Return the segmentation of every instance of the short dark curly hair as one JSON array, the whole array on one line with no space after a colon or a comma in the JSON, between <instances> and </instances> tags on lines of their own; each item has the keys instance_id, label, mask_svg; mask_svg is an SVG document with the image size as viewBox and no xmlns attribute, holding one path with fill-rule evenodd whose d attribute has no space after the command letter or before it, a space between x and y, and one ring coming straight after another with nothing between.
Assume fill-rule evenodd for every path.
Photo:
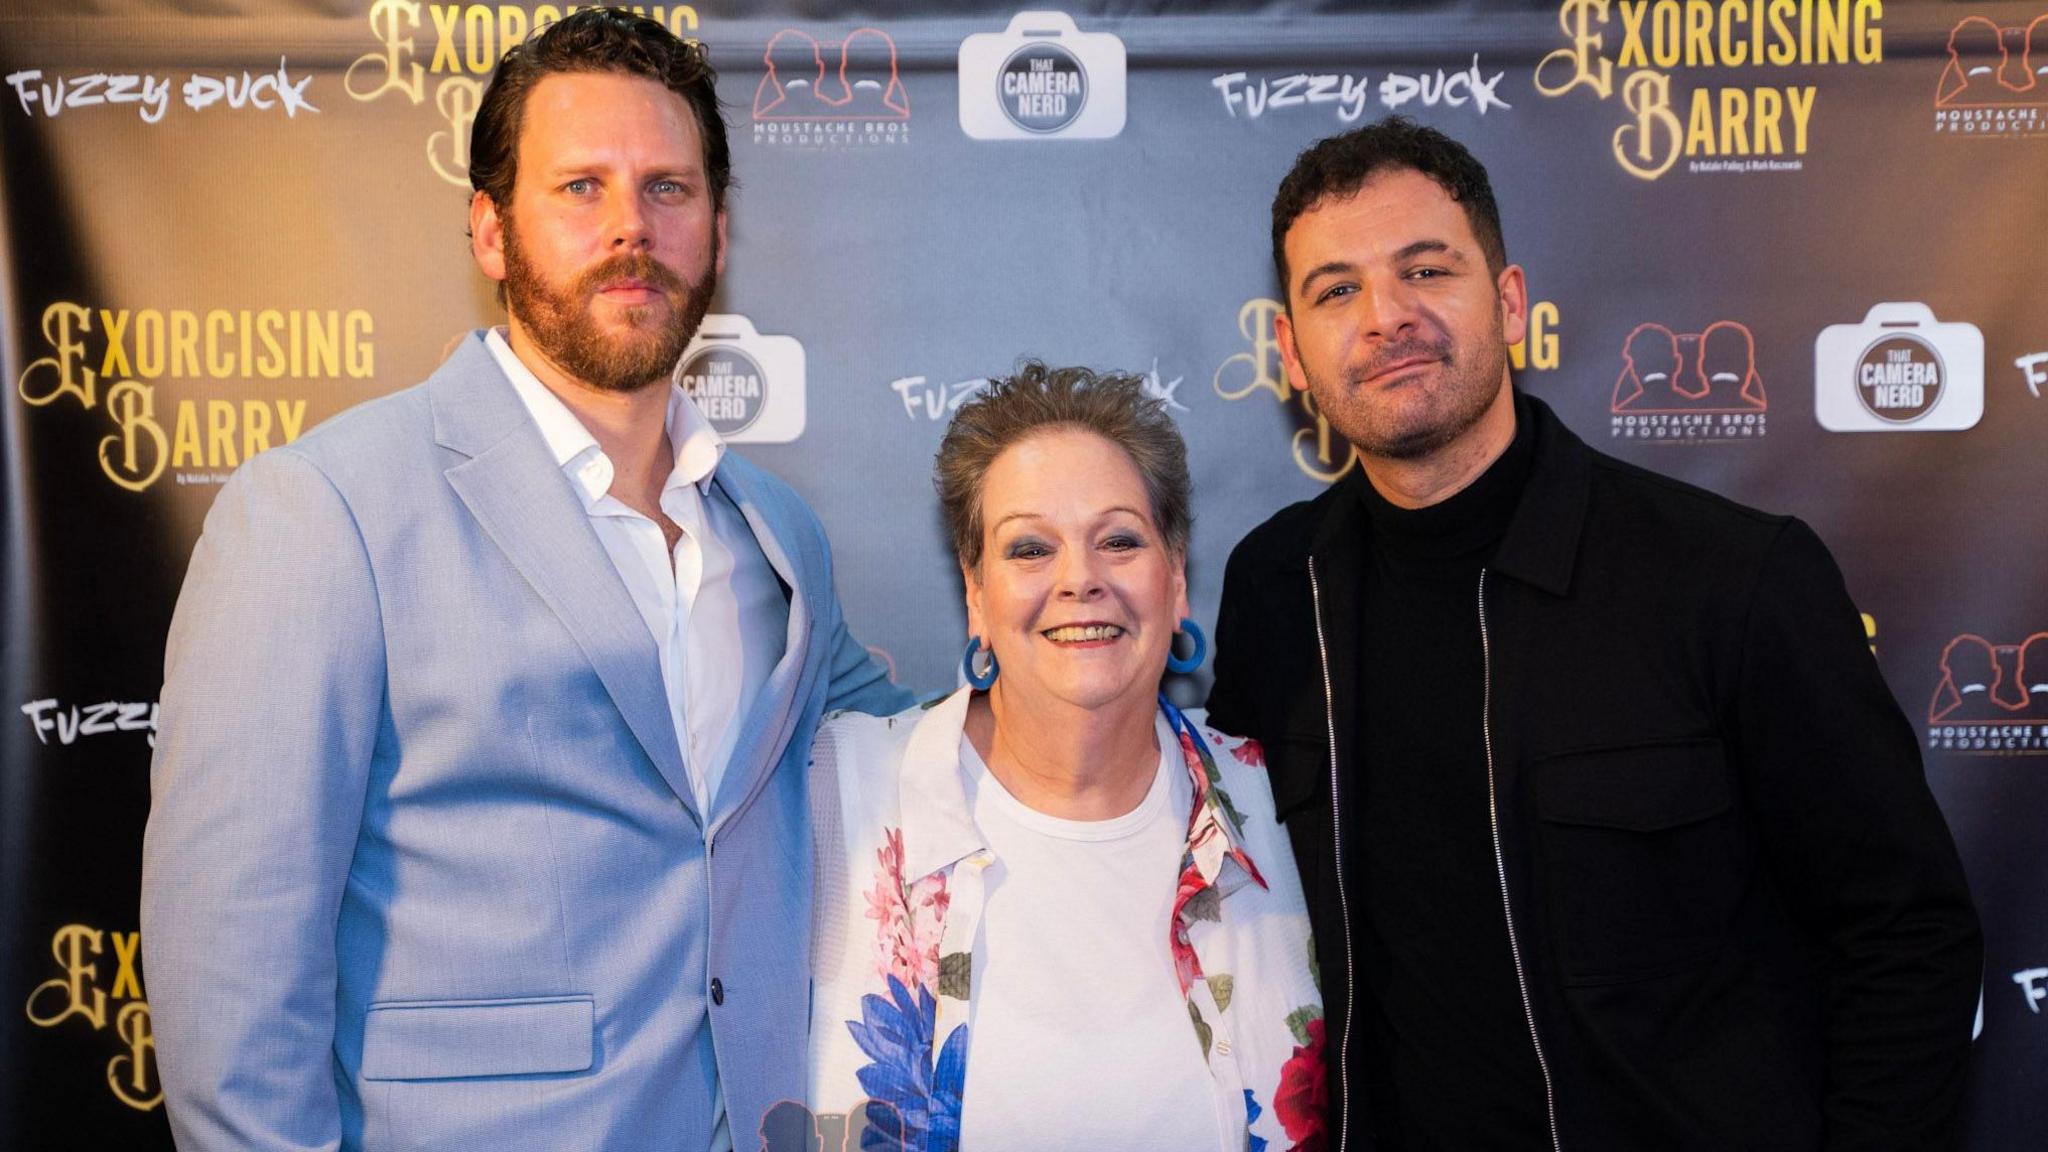
<instances>
[{"instance_id":1,"label":"short dark curly hair","mask_svg":"<svg viewBox=\"0 0 2048 1152\"><path fill-rule=\"evenodd\" d=\"M1431 178L1462 206L1487 260L1489 271L1497 276L1508 264L1498 208L1485 167L1461 144L1443 133L1399 116L1392 116L1320 141L1302 153L1278 188L1272 206L1272 254L1284 301L1290 297L1284 239L1298 218L1329 200L1350 197L1380 172L1396 169L1413 170Z\"/></svg>"},{"instance_id":2,"label":"short dark curly hair","mask_svg":"<svg viewBox=\"0 0 2048 1152\"><path fill-rule=\"evenodd\" d=\"M1039 433L1069 428L1093 432L1125 451L1146 488L1155 524L1169 550L1184 557L1192 528L1191 485L1184 440L1162 401L1149 393L1144 376L1097 372L1081 367L1051 368L1036 360L1025 360L1011 377L992 381L982 393L959 409L943 438L935 461L934 482L956 557L966 570L978 573L983 545L982 501L987 470L1005 450Z\"/></svg>"},{"instance_id":3,"label":"short dark curly hair","mask_svg":"<svg viewBox=\"0 0 2048 1152\"><path fill-rule=\"evenodd\" d=\"M535 36L509 50L500 61L482 98L472 127L469 174L473 189L490 197L501 214L509 211L516 180L518 146L527 96L543 78L560 73L613 73L650 78L683 98L695 115L702 145L706 176L714 210L722 210L732 179L727 129L716 93L716 74L699 43L681 40L659 23L618 8L585 8L560 19Z\"/></svg>"}]
</instances>

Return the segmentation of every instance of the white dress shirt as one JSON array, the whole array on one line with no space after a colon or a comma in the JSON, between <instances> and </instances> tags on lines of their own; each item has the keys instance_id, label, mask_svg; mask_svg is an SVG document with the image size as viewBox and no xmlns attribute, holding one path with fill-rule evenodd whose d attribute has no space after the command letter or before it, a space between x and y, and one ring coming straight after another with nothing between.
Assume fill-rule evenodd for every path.
<instances>
[{"instance_id":1,"label":"white dress shirt","mask_svg":"<svg viewBox=\"0 0 2048 1152\"><path fill-rule=\"evenodd\" d=\"M583 424L518 358L498 329L485 339L583 503L593 527L657 644L664 687L699 813L709 825L739 729L785 649L789 606L780 580L764 555L745 517L713 481L726 445L682 389L672 383L665 425L675 460L660 497L661 511L682 530L672 555L660 525L610 494L615 467Z\"/></svg>"}]
</instances>

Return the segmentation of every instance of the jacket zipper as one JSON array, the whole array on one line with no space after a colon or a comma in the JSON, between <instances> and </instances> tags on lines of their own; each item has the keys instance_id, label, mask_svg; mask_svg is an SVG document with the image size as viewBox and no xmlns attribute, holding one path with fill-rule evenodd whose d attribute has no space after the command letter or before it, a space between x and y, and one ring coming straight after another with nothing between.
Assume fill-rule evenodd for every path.
<instances>
[{"instance_id":1,"label":"jacket zipper","mask_svg":"<svg viewBox=\"0 0 2048 1152\"><path fill-rule=\"evenodd\" d=\"M1478 613L1483 657L1483 738L1487 771L1489 815L1493 849L1508 934L1525 1019L1544 1083L1552 1152L1561 1152L1552 1079L1534 1017L1523 960L1520 952L1505 867L1499 824L1491 718L1492 685L1490 636L1488 630L1486 607L1486 569L1482 568L1478 586Z\"/></svg>"},{"instance_id":2,"label":"jacket zipper","mask_svg":"<svg viewBox=\"0 0 2048 1152\"><path fill-rule=\"evenodd\" d=\"M1330 765L1331 799L1336 885L1344 941L1345 1019L1339 1033L1338 1061L1341 1102L1339 1112L1337 1152L1344 1152L1348 1144L1348 1117L1352 1094L1349 1080L1348 1039L1355 1008L1352 936L1342 861L1341 820L1339 802L1339 765L1334 720L1334 694L1321 608L1320 591L1313 557L1309 557L1308 567L1322 675Z\"/></svg>"}]
</instances>

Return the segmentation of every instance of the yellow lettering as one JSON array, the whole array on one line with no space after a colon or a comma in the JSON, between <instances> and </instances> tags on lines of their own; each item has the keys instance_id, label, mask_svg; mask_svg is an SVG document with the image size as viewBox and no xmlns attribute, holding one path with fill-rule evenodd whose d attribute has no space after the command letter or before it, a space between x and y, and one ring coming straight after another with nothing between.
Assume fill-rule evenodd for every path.
<instances>
[{"instance_id":1,"label":"yellow lettering","mask_svg":"<svg viewBox=\"0 0 2048 1152\"><path fill-rule=\"evenodd\" d=\"M434 5L429 8L436 34L436 48L431 64L431 71L437 74L461 72L461 63L456 48L459 39L456 26L462 9L451 5Z\"/></svg>"},{"instance_id":2,"label":"yellow lettering","mask_svg":"<svg viewBox=\"0 0 2048 1152\"><path fill-rule=\"evenodd\" d=\"M178 404L173 434L172 463L175 467L184 468L204 465L196 408L191 400L185 400Z\"/></svg>"},{"instance_id":3,"label":"yellow lettering","mask_svg":"<svg viewBox=\"0 0 2048 1152\"><path fill-rule=\"evenodd\" d=\"M125 310L100 309L99 313L106 340L106 349L102 359L101 374L109 377L134 375L126 349L126 331L130 316Z\"/></svg>"},{"instance_id":4,"label":"yellow lettering","mask_svg":"<svg viewBox=\"0 0 2048 1152\"><path fill-rule=\"evenodd\" d=\"M493 33L492 12L486 5L470 5L465 8L464 31L466 50L465 62L472 74L484 74L490 71L496 62Z\"/></svg>"},{"instance_id":5,"label":"yellow lettering","mask_svg":"<svg viewBox=\"0 0 2048 1152\"><path fill-rule=\"evenodd\" d=\"M1882 29L1876 26L1883 16L1882 0L1856 0L1853 18L1855 37L1855 59L1860 64L1880 63L1883 59L1883 42Z\"/></svg>"},{"instance_id":6,"label":"yellow lettering","mask_svg":"<svg viewBox=\"0 0 2048 1152\"><path fill-rule=\"evenodd\" d=\"M134 362L137 376L149 379L160 378L163 372L165 356L164 321L162 314L154 309L143 309L134 316L135 336Z\"/></svg>"},{"instance_id":7,"label":"yellow lettering","mask_svg":"<svg viewBox=\"0 0 2048 1152\"><path fill-rule=\"evenodd\" d=\"M1720 90L1720 150L1723 155L1749 155L1749 147L1745 136L1748 120L1748 95L1743 89L1731 87Z\"/></svg>"},{"instance_id":8,"label":"yellow lettering","mask_svg":"<svg viewBox=\"0 0 2048 1152\"><path fill-rule=\"evenodd\" d=\"M1713 155L1715 144L1713 132L1713 107L1708 91L1703 88L1693 91L1690 104L1684 150L1686 155Z\"/></svg>"},{"instance_id":9,"label":"yellow lettering","mask_svg":"<svg viewBox=\"0 0 2048 1152\"><path fill-rule=\"evenodd\" d=\"M1803 155L1807 152L1808 127L1817 90L1813 85L1785 89L1792 114L1794 129L1794 154Z\"/></svg>"},{"instance_id":10,"label":"yellow lettering","mask_svg":"<svg viewBox=\"0 0 2048 1152\"><path fill-rule=\"evenodd\" d=\"M1227 357L1219 366L1212 379L1212 386L1220 397L1227 400L1241 399L1260 389L1268 390L1282 403L1288 400L1290 390L1279 372L1280 360L1274 320L1284 310L1281 302L1266 298L1256 298L1249 301L1239 310L1238 323L1241 335L1250 345L1250 350ZM1227 374L1241 376L1243 384L1227 385L1222 378Z\"/></svg>"},{"instance_id":11,"label":"yellow lettering","mask_svg":"<svg viewBox=\"0 0 2048 1152\"><path fill-rule=\"evenodd\" d=\"M1312 426L1298 429L1292 439L1293 455L1298 468L1311 477L1326 483L1334 483L1348 473L1357 461L1356 448L1334 434L1334 430L1315 405L1312 393L1305 390L1300 393L1302 408L1312 421ZM1341 462L1334 445L1344 443ZM1313 440L1313 453L1305 450L1306 442Z\"/></svg>"},{"instance_id":12,"label":"yellow lettering","mask_svg":"<svg viewBox=\"0 0 2048 1152\"><path fill-rule=\"evenodd\" d=\"M1817 62L1822 64L1847 62L1850 58L1849 44L1850 14L1838 1L1821 4L1819 12L1818 48L1819 56Z\"/></svg>"},{"instance_id":13,"label":"yellow lettering","mask_svg":"<svg viewBox=\"0 0 2048 1152\"><path fill-rule=\"evenodd\" d=\"M370 314L363 310L352 310L346 315L347 374L353 379L372 379L375 374L374 346L372 340L374 333L374 323Z\"/></svg>"},{"instance_id":14,"label":"yellow lettering","mask_svg":"<svg viewBox=\"0 0 2048 1152\"><path fill-rule=\"evenodd\" d=\"M307 403L304 399L276 402L283 435L283 442L287 444L294 442L299 436L303 427Z\"/></svg>"},{"instance_id":15,"label":"yellow lettering","mask_svg":"<svg viewBox=\"0 0 2048 1152\"><path fill-rule=\"evenodd\" d=\"M525 40L528 28L528 17L523 9L505 4L498 9L497 42L506 51Z\"/></svg>"},{"instance_id":16,"label":"yellow lettering","mask_svg":"<svg viewBox=\"0 0 2048 1152\"><path fill-rule=\"evenodd\" d=\"M1676 66L1681 58L1680 9L1673 3L1662 3L1654 6L1651 12L1651 57L1658 67L1668 69Z\"/></svg>"},{"instance_id":17,"label":"yellow lettering","mask_svg":"<svg viewBox=\"0 0 2048 1152\"><path fill-rule=\"evenodd\" d=\"M1720 11L1719 43L1720 61L1724 66L1735 67L1742 66L1748 58L1749 46L1732 37L1735 27L1744 17L1744 0L1723 0Z\"/></svg>"},{"instance_id":18,"label":"yellow lettering","mask_svg":"<svg viewBox=\"0 0 2048 1152\"><path fill-rule=\"evenodd\" d=\"M125 380L111 387L107 396L108 411L119 431L102 439L98 447L98 456L104 473L116 484L130 491L143 491L156 481L166 466L168 453L165 435L154 417L154 388L134 380Z\"/></svg>"},{"instance_id":19,"label":"yellow lettering","mask_svg":"<svg viewBox=\"0 0 2048 1152\"><path fill-rule=\"evenodd\" d=\"M1688 67L1711 65L1715 62L1711 42L1713 12L1711 0L1687 0L1684 12L1685 30L1685 58Z\"/></svg>"},{"instance_id":20,"label":"yellow lettering","mask_svg":"<svg viewBox=\"0 0 2048 1152\"><path fill-rule=\"evenodd\" d=\"M1770 64L1781 66L1792 62L1796 57L1795 40L1786 21L1794 9L1794 0L1769 0L1769 20L1774 42L1769 50L1768 57Z\"/></svg>"},{"instance_id":21,"label":"yellow lettering","mask_svg":"<svg viewBox=\"0 0 2048 1152\"><path fill-rule=\"evenodd\" d=\"M1756 128L1755 149L1758 154L1778 155L1783 153L1783 143L1779 126L1783 102L1780 92L1774 88L1765 87L1754 90Z\"/></svg>"},{"instance_id":22,"label":"yellow lettering","mask_svg":"<svg viewBox=\"0 0 2048 1152\"><path fill-rule=\"evenodd\" d=\"M142 999L143 993L136 963L139 951L140 932L124 932L110 932L117 960L117 975L110 994L113 999Z\"/></svg>"},{"instance_id":23,"label":"yellow lettering","mask_svg":"<svg viewBox=\"0 0 2048 1152\"><path fill-rule=\"evenodd\" d=\"M102 950L103 932L84 925L70 924L59 929L52 938L52 954L63 975L38 985L27 1001L27 1016L38 1027L52 1027L73 1016L83 1016L96 1031L105 1025L106 996L104 991L90 985L97 980L97 966L85 960L87 953L98 955ZM48 1006L53 997L59 998L54 1012Z\"/></svg>"},{"instance_id":24,"label":"yellow lettering","mask_svg":"<svg viewBox=\"0 0 2048 1152\"><path fill-rule=\"evenodd\" d=\"M308 332L307 374L315 378L325 379L340 376L341 370L339 314L331 309L323 313L311 313L307 315Z\"/></svg>"},{"instance_id":25,"label":"yellow lettering","mask_svg":"<svg viewBox=\"0 0 2048 1152\"><path fill-rule=\"evenodd\" d=\"M242 456L246 459L270 447L271 412L265 401L257 400L243 400L242 405Z\"/></svg>"},{"instance_id":26,"label":"yellow lettering","mask_svg":"<svg viewBox=\"0 0 2048 1152\"><path fill-rule=\"evenodd\" d=\"M1565 0L1559 11L1559 27L1571 42L1571 47L1556 49L1539 62L1534 79L1536 86L1546 96L1559 96L1582 84L1590 85L1601 100L1610 96L1612 64L1600 56L1604 34L1592 31L1593 17L1603 26L1608 20L1609 0ZM1563 83L1551 84L1544 80L1544 69L1555 61L1571 68L1571 75ZM691 26L695 28L695 16L691 13Z\"/></svg>"},{"instance_id":27,"label":"yellow lettering","mask_svg":"<svg viewBox=\"0 0 2048 1152\"><path fill-rule=\"evenodd\" d=\"M214 468L227 467L232 468L239 462L235 454L234 436L235 410L232 403L226 400L215 399L206 401L207 419L207 465Z\"/></svg>"},{"instance_id":28,"label":"yellow lettering","mask_svg":"<svg viewBox=\"0 0 2048 1152\"><path fill-rule=\"evenodd\" d=\"M175 310L170 313L171 349L170 375L175 378L193 378L200 376L200 360L197 349L199 324L196 314L186 310Z\"/></svg>"},{"instance_id":29,"label":"yellow lettering","mask_svg":"<svg viewBox=\"0 0 2048 1152\"><path fill-rule=\"evenodd\" d=\"M1558 322L1558 308L1553 302L1539 301L1532 305L1529 315L1528 333L1524 340L1511 345L1509 349L1511 366L1517 370L1532 367L1537 370L1553 370L1559 364L1558 339L1554 329Z\"/></svg>"},{"instance_id":30,"label":"yellow lettering","mask_svg":"<svg viewBox=\"0 0 2048 1152\"><path fill-rule=\"evenodd\" d=\"M256 372L265 379L278 379L283 375L285 368L285 352L278 340L278 333L284 324L284 317L278 310L266 309L259 313L256 320L259 335L266 350L265 354L256 361Z\"/></svg>"},{"instance_id":31,"label":"yellow lettering","mask_svg":"<svg viewBox=\"0 0 2048 1152\"><path fill-rule=\"evenodd\" d=\"M408 0L375 0L370 9L368 18L371 29L383 45L383 53L366 53L351 64L344 75L344 88L356 101L371 101L394 87L407 95L417 105L423 98L423 71L420 65L411 61L415 40L403 35L403 27L419 27L419 4ZM374 87L360 88L355 79L357 70L366 67L381 70L382 80Z\"/></svg>"},{"instance_id":32,"label":"yellow lettering","mask_svg":"<svg viewBox=\"0 0 2048 1152\"><path fill-rule=\"evenodd\" d=\"M162 1104L163 1094L154 1072L154 1061L151 1056L154 1046L149 1009L146 1003L134 1002L123 1007L117 1017L116 1028L123 1041L128 1045L128 1051L109 1061L107 1076L110 1089L122 1103L138 1111L151 1111Z\"/></svg>"},{"instance_id":33,"label":"yellow lettering","mask_svg":"<svg viewBox=\"0 0 2048 1152\"><path fill-rule=\"evenodd\" d=\"M1624 42L1618 65L1624 69L1648 67L1649 61L1643 42L1643 24L1648 11L1647 0L1623 0L1621 9L1624 26Z\"/></svg>"},{"instance_id":34,"label":"yellow lettering","mask_svg":"<svg viewBox=\"0 0 2048 1152\"><path fill-rule=\"evenodd\" d=\"M213 379L228 379L234 372L234 362L223 346L226 342L224 338L233 331L234 316L224 310L214 309L207 313L205 322L206 350L206 372Z\"/></svg>"},{"instance_id":35,"label":"yellow lettering","mask_svg":"<svg viewBox=\"0 0 2048 1152\"><path fill-rule=\"evenodd\" d=\"M1640 179L1651 180L1658 178L1674 164L1680 152L1684 134L1677 117L1670 109L1670 80L1668 75L1645 70L1632 74L1623 85L1624 100L1636 117L1634 124L1625 124L1616 130L1612 141L1617 161L1626 171ZM1662 140L1662 160L1656 157ZM1701 93L1695 92L1695 108Z\"/></svg>"},{"instance_id":36,"label":"yellow lettering","mask_svg":"<svg viewBox=\"0 0 2048 1152\"><path fill-rule=\"evenodd\" d=\"M87 347L75 334L91 330L91 313L84 306L59 301L46 307L42 321L42 330L55 355L38 359L29 364L18 377L17 390L24 402L32 406L44 406L67 394L76 396L85 409L96 406L96 373L80 364ZM39 376L54 376L54 384L46 389Z\"/></svg>"}]
</instances>

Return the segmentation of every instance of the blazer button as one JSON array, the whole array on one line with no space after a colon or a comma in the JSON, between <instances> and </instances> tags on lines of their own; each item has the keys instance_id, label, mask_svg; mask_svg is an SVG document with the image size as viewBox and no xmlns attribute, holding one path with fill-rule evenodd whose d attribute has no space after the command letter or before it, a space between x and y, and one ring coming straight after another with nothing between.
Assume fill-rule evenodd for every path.
<instances>
[{"instance_id":1,"label":"blazer button","mask_svg":"<svg viewBox=\"0 0 2048 1152\"><path fill-rule=\"evenodd\" d=\"M714 1005L722 1005L724 1000L724 992L721 980L713 978L710 983L710 995Z\"/></svg>"}]
</instances>

